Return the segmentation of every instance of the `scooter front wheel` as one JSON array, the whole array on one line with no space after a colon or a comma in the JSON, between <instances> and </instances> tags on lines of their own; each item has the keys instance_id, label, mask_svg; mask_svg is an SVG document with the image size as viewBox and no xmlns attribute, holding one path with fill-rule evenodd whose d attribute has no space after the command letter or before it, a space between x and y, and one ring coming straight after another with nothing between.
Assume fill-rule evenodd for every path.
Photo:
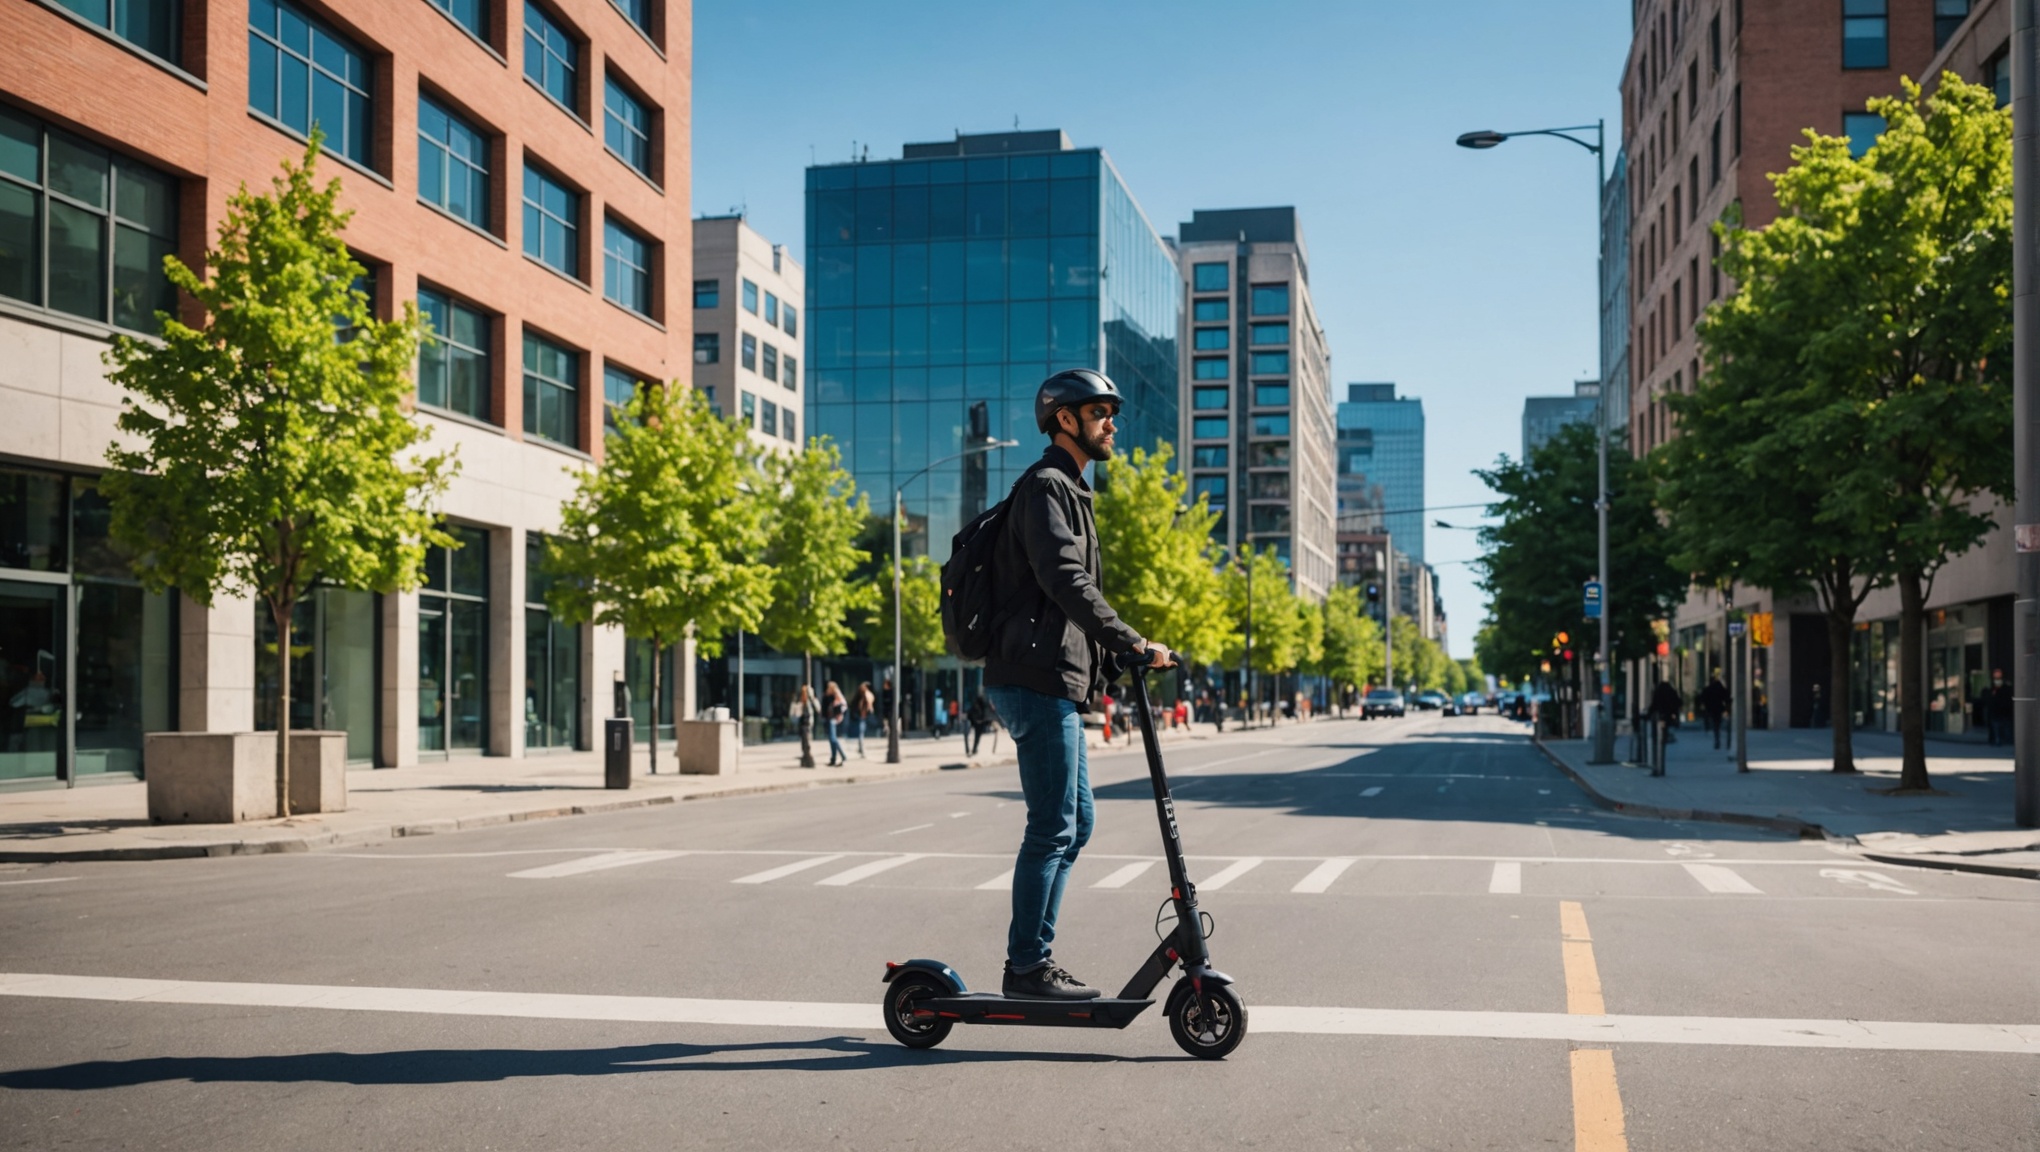
<instances>
[{"instance_id":1,"label":"scooter front wheel","mask_svg":"<svg viewBox=\"0 0 2040 1152\"><path fill-rule=\"evenodd\" d=\"M1247 1026L1247 1012L1244 1003L1230 985L1212 985L1204 995L1211 1005L1210 1019L1206 1019L1192 980L1186 976L1176 984L1167 1003L1167 1013L1173 1038L1185 1052L1202 1059L1222 1059L1236 1049L1245 1037Z\"/></svg>"},{"instance_id":2,"label":"scooter front wheel","mask_svg":"<svg viewBox=\"0 0 2040 1152\"><path fill-rule=\"evenodd\" d=\"M919 1049L932 1048L944 1040L951 1031L952 1021L944 1019L922 1006L922 1002L949 993L949 989L932 976L917 972L910 972L899 976L887 985L883 1003L884 1022L893 1038L907 1047Z\"/></svg>"}]
</instances>

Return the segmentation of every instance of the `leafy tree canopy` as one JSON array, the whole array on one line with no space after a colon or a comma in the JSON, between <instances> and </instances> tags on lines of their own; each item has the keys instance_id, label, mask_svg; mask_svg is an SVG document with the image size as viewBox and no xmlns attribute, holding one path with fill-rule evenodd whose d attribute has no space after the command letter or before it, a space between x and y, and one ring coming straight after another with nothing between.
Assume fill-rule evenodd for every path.
<instances>
[{"instance_id":1,"label":"leafy tree canopy","mask_svg":"<svg viewBox=\"0 0 2040 1152\"><path fill-rule=\"evenodd\" d=\"M1228 611L1221 575L1220 550L1211 537L1218 517L1204 496L1188 499L1188 479L1172 469L1173 447L1164 440L1152 455L1136 447L1129 458L1114 457L1104 463L1105 479L1094 498L1101 543L1103 584L1111 604L1135 631L1199 660L1215 660L1237 636L1240 619Z\"/></svg>"},{"instance_id":2,"label":"leafy tree canopy","mask_svg":"<svg viewBox=\"0 0 2040 1152\"><path fill-rule=\"evenodd\" d=\"M805 452L770 458L764 470L768 506L764 561L770 569L770 608L758 628L764 642L783 652L840 655L853 635L851 620L876 608L877 590L871 582L853 579L855 572L871 558L855 541L869 514L867 496L855 491L854 479L840 466L840 453L827 439L812 440Z\"/></svg>"}]
</instances>

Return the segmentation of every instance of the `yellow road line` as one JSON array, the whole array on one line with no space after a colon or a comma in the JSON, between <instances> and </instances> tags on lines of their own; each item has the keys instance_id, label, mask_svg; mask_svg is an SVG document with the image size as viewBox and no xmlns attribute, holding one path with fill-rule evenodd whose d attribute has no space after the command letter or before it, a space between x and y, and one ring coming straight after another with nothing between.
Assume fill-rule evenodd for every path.
<instances>
[{"instance_id":1,"label":"yellow road line","mask_svg":"<svg viewBox=\"0 0 2040 1152\"><path fill-rule=\"evenodd\" d=\"M1571 1069L1576 1152L1627 1152L1628 1147L1612 1051L1605 1049L1582 1049L1571 1052Z\"/></svg>"},{"instance_id":2,"label":"yellow road line","mask_svg":"<svg viewBox=\"0 0 2040 1152\"><path fill-rule=\"evenodd\" d=\"M1569 1014L1601 1016L1606 1013L1597 966L1583 909L1579 902L1563 901L1560 905L1563 959Z\"/></svg>"}]
</instances>

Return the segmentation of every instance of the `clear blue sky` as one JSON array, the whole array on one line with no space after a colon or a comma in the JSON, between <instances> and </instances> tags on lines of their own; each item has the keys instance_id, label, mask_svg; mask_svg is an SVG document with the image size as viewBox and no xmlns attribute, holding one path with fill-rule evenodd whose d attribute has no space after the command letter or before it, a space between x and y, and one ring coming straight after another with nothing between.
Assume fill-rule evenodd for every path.
<instances>
[{"instance_id":1,"label":"clear blue sky","mask_svg":"<svg viewBox=\"0 0 2040 1152\"><path fill-rule=\"evenodd\" d=\"M1170 235L1193 209L1295 204L1311 253L1312 290L1331 346L1334 382L1391 380L1424 401L1428 424L1427 497L1433 506L1483 502L1491 495L1470 470L1519 453L1521 398L1570 392L1571 381L1598 374L1593 157L1560 141L1525 138L1484 153L1455 148L1453 138L1471 128L1514 130L1608 120L1611 143L1620 136L1618 79L1629 41L1628 0L1478 0L1453 4L1353 0L1235 4L1125 0L998 5L889 0L750 4L703 0L695 5L694 207L699 214L744 207L757 230L802 252L804 168L814 159L840 162L868 143L872 157L896 157L903 142L948 139L953 132L1062 127L1078 145L1105 147L1158 230ZM1473 533L1431 528L1426 546L1443 582L1453 655L1468 656L1485 605L1466 561L1478 552ZM1471 508L1434 517L1469 525L1482 514Z\"/></svg>"}]
</instances>

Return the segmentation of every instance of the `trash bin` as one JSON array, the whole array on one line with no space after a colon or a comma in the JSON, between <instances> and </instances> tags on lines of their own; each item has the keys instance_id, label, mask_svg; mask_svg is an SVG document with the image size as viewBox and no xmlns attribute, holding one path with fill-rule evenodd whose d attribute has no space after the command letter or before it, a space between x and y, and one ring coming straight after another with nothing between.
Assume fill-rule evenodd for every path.
<instances>
[{"instance_id":1,"label":"trash bin","mask_svg":"<svg viewBox=\"0 0 2040 1152\"><path fill-rule=\"evenodd\" d=\"M631 780L630 766L632 752L633 720L611 718L604 721L604 750L605 786L609 789L629 789Z\"/></svg>"}]
</instances>

